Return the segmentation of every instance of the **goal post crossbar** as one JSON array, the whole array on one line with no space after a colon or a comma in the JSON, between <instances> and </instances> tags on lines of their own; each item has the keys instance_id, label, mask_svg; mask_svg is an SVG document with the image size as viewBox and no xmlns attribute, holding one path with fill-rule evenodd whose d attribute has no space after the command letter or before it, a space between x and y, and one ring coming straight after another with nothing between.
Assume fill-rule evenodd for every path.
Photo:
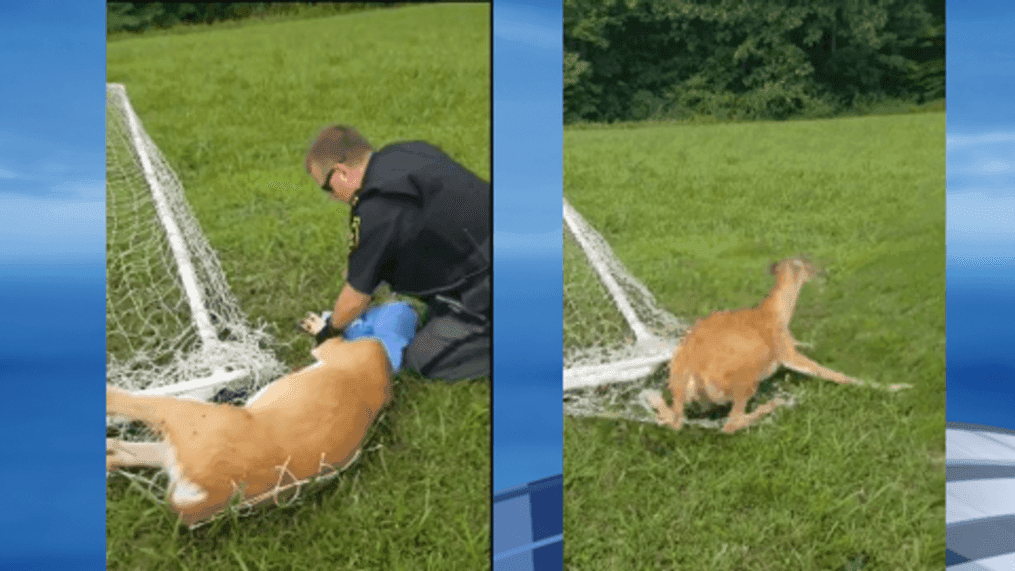
<instances>
[{"instance_id":1,"label":"goal post crossbar","mask_svg":"<svg viewBox=\"0 0 1015 571\"><path fill-rule=\"evenodd\" d=\"M648 376L660 365L665 362L672 356L670 352L660 353L654 355L601 365L574 367L564 370L563 381L563 387L565 391L581 388L598 386L604 384L631 381Z\"/></svg>"}]
</instances>

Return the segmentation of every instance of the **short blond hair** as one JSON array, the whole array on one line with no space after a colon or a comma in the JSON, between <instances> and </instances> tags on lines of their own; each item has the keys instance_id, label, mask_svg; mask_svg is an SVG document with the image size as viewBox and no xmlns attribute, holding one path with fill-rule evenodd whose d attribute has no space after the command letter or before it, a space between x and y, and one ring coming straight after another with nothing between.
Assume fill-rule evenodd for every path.
<instances>
[{"instance_id":1,"label":"short blond hair","mask_svg":"<svg viewBox=\"0 0 1015 571\"><path fill-rule=\"evenodd\" d=\"M353 127L342 125L330 125L321 130L309 148L306 159L305 168L310 173L312 164L316 164L322 173L328 172L334 164L339 163L353 167L358 166L374 150L370 143Z\"/></svg>"}]
</instances>

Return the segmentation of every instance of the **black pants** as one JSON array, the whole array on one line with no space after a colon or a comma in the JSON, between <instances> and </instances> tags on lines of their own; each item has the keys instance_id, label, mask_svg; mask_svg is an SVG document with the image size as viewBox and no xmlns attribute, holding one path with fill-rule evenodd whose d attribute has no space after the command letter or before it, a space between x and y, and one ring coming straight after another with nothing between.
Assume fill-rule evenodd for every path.
<instances>
[{"instance_id":1,"label":"black pants","mask_svg":"<svg viewBox=\"0 0 1015 571\"><path fill-rule=\"evenodd\" d=\"M429 314L428 320L417 333L405 352L406 366L429 378L452 381L491 376L491 365L492 339L490 278L488 274L463 291L434 297L428 300Z\"/></svg>"}]
</instances>

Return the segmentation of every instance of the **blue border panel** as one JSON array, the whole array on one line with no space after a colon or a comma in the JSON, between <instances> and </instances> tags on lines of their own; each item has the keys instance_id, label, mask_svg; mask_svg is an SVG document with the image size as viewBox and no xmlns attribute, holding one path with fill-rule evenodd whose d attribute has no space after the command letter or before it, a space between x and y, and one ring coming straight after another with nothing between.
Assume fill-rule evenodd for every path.
<instances>
[{"instance_id":1,"label":"blue border panel","mask_svg":"<svg viewBox=\"0 0 1015 571\"><path fill-rule=\"evenodd\" d=\"M1015 4L1001 0L985 0L981 2L947 2L947 10L947 270L947 339L946 520L946 565L950 571L1012 570L1015 566L1015 468L1015 419L1011 405L1015 397L1015 354L1011 350L1011 324L1015 316L1015 233L1011 232L1015 206L1012 188L1015 183L1015 108L1010 97L1015 71L1010 64L1015 53L1015 39L1010 32L1015 23Z\"/></svg>"},{"instance_id":2,"label":"blue border panel","mask_svg":"<svg viewBox=\"0 0 1015 571\"><path fill-rule=\"evenodd\" d=\"M7 388L0 402L0 414L8 432L0 447L6 465L14 477L3 489L4 518L0 519L0 569L65 570L105 570L105 495L103 387L105 376L105 120L105 2L57 0L48 3L0 3L0 52L4 53L3 76L8 89L0 90L0 381Z\"/></svg>"},{"instance_id":3,"label":"blue border panel","mask_svg":"<svg viewBox=\"0 0 1015 571\"><path fill-rule=\"evenodd\" d=\"M1015 398L1015 360L1010 349L1011 324L1015 317L1015 235L1012 231L1012 219L1015 214L1015 162L1015 108L1011 99L1011 87L1015 79L1015 71L1010 64L1015 50L1015 38L1003 31L1015 26L1015 3L992 0L976 3L947 3L947 183L947 411L947 421L1015 428L1015 419L1009 403Z\"/></svg>"},{"instance_id":4,"label":"blue border panel","mask_svg":"<svg viewBox=\"0 0 1015 571\"><path fill-rule=\"evenodd\" d=\"M499 0L493 4L493 89L494 321L493 386L493 491L504 490L563 472L562 453L562 85L562 5L559 0L551 2Z\"/></svg>"},{"instance_id":5,"label":"blue border panel","mask_svg":"<svg viewBox=\"0 0 1015 571\"><path fill-rule=\"evenodd\" d=\"M493 571L554 571L562 569L563 553L562 512L562 490L563 474L502 491L495 494L493 508Z\"/></svg>"}]
</instances>

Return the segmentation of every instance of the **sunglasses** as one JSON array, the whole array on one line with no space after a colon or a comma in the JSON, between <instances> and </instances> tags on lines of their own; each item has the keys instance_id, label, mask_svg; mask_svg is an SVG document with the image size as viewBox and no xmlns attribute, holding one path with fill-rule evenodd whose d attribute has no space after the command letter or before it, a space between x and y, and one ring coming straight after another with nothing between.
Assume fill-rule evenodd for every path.
<instances>
[{"instance_id":1,"label":"sunglasses","mask_svg":"<svg viewBox=\"0 0 1015 571\"><path fill-rule=\"evenodd\" d=\"M333 194L334 190L331 185L331 179L337 169L333 169L328 172L321 187L323 191L329 194Z\"/></svg>"}]
</instances>

